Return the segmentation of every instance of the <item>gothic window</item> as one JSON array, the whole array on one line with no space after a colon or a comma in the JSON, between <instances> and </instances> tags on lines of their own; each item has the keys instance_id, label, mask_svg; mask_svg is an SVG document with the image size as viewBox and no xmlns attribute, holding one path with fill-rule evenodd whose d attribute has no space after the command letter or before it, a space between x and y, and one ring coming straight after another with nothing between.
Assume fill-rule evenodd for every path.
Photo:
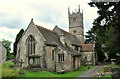
<instances>
[{"instance_id":1,"label":"gothic window","mask_svg":"<svg viewBox=\"0 0 120 79\"><path fill-rule=\"evenodd\" d=\"M64 61L64 54L58 54L58 61L60 62Z\"/></svg>"},{"instance_id":2,"label":"gothic window","mask_svg":"<svg viewBox=\"0 0 120 79\"><path fill-rule=\"evenodd\" d=\"M36 54L35 53L35 40L32 35L30 35L27 40L27 49L28 55Z\"/></svg>"}]
</instances>

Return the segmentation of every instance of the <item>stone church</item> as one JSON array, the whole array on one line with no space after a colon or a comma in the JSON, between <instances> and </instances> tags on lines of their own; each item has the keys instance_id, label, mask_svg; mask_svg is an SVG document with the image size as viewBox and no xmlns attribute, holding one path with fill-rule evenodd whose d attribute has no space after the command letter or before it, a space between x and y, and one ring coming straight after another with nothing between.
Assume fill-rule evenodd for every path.
<instances>
[{"instance_id":1,"label":"stone church","mask_svg":"<svg viewBox=\"0 0 120 79\"><path fill-rule=\"evenodd\" d=\"M83 17L83 13L80 12L80 6L77 12L70 13L69 7L68 9L69 27L69 32L66 31L57 26L52 30L50 30L41 26L36 25L33 21L33 18L27 28L23 34L19 42L18 41L17 49L17 53L16 60L19 61L19 62L15 64L20 65L22 66L22 68L34 67L47 70L50 71L55 71L57 72L62 70L67 71L71 71L79 69L79 68L82 64L82 61L85 61L87 56L87 54L85 58L83 58L82 53L82 45L80 44L84 44L84 34ZM94 63L89 63L91 64L95 63L95 61L93 62L93 60L94 56L93 56L90 61L91 61ZM18 63L20 62L21 60L22 64ZM93 49L92 47L91 50Z\"/></svg>"}]
</instances>

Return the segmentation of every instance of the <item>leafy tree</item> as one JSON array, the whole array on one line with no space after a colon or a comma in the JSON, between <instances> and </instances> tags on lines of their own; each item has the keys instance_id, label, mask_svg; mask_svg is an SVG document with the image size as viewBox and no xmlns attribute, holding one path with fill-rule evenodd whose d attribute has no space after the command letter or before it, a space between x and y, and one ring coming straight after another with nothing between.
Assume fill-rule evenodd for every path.
<instances>
[{"instance_id":1,"label":"leafy tree","mask_svg":"<svg viewBox=\"0 0 120 79\"><path fill-rule=\"evenodd\" d=\"M17 45L21 37L24 32L24 29L21 29L18 34L17 33L16 39L14 43L14 56L16 56L17 50Z\"/></svg>"},{"instance_id":2,"label":"leafy tree","mask_svg":"<svg viewBox=\"0 0 120 79\"><path fill-rule=\"evenodd\" d=\"M2 42L2 43L6 49L7 51L7 59L11 59L9 58L11 54L11 47L10 47L12 42L11 42L8 40L3 39Z\"/></svg>"},{"instance_id":3,"label":"leafy tree","mask_svg":"<svg viewBox=\"0 0 120 79\"><path fill-rule=\"evenodd\" d=\"M109 59L114 58L116 58L117 54L116 56L117 52L119 55L120 51L120 39L119 41L120 37L119 29L120 23L119 24L120 20L120 2L91 2L88 4L92 7L97 7L98 9L97 13L98 13L99 16L94 20L93 24L93 28L86 33L89 35L86 35L86 43L94 43L96 44L95 48L97 53L98 53L99 61L103 61L106 56L104 55L107 54Z\"/></svg>"}]
</instances>

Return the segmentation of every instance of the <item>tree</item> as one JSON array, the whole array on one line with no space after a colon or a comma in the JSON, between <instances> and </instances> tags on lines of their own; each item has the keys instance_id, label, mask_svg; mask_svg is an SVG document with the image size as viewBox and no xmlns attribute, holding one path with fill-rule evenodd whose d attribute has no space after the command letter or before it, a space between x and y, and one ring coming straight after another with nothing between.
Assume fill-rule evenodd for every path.
<instances>
[{"instance_id":1,"label":"tree","mask_svg":"<svg viewBox=\"0 0 120 79\"><path fill-rule=\"evenodd\" d=\"M120 45L119 41L120 42L119 38L120 38L119 28L120 24L119 21L120 23L120 2L91 2L88 4L92 7L97 7L98 9L97 13L98 13L99 16L94 20L92 29L87 32L88 35L86 35L86 43L93 43L93 41L96 45L95 47L97 54L98 52L99 61L103 61L105 57L105 52L109 57L109 59L114 58L116 58L116 54L119 53L120 53Z\"/></svg>"},{"instance_id":2,"label":"tree","mask_svg":"<svg viewBox=\"0 0 120 79\"><path fill-rule=\"evenodd\" d=\"M7 58L9 61L11 54L11 47L10 47L12 42L11 42L8 40L3 39L2 42L2 43L6 49L7 51Z\"/></svg>"},{"instance_id":3,"label":"tree","mask_svg":"<svg viewBox=\"0 0 120 79\"><path fill-rule=\"evenodd\" d=\"M24 32L24 29L21 29L17 35L13 46L14 46L14 56L16 56L17 50L17 45L21 37Z\"/></svg>"}]
</instances>

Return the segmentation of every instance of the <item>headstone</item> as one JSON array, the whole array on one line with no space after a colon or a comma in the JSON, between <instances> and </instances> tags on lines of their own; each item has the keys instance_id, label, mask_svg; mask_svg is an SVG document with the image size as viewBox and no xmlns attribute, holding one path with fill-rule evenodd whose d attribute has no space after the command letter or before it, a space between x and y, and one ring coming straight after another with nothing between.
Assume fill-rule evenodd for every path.
<instances>
[{"instance_id":1,"label":"headstone","mask_svg":"<svg viewBox=\"0 0 120 79\"><path fill-rule=\"evenodd\" d=\"M23 62L24 63L21 58L20 64L20 68L19 75L23 75L24 73L22 67Z\"/></svg>"},{"instance_id":2,"label":"headstone","mask_svg":"<svg viewBox=\"0 0 120 79\"><path fill-rule=\"evenodd\" d=\"M120 68L113 68L112 71L112 79L120 79Z\"/></svg>"},{"instance_id":3,"label":"headstone","mask_svg":"<svg viewBox=\"0 0 120 79\"><path fill-rule=\"evenodd\" d=\"M104 72L112 72L112 67L108 66L105 66L104 68Z\"/></svg>"},{"instance_id":4,"label":"headstone","mask_svg":"<svg viewBox=\"0 0 120 79\"><path fill-rule=\"evenodd\" d=\"M105 65L104 70L105 75L111 75L112 73L112 67L108 66L106 66Z\"/></svg>"},{"instance_id":5,"label":"headstone","mask_svg":"<svg viewBox=\"0 0 120 79\"><path fill-rule=\"evenodd\" d=\"M111 59L111 64L115 65L115 63L116 59Z\"/></svg>"}]
</instances>

